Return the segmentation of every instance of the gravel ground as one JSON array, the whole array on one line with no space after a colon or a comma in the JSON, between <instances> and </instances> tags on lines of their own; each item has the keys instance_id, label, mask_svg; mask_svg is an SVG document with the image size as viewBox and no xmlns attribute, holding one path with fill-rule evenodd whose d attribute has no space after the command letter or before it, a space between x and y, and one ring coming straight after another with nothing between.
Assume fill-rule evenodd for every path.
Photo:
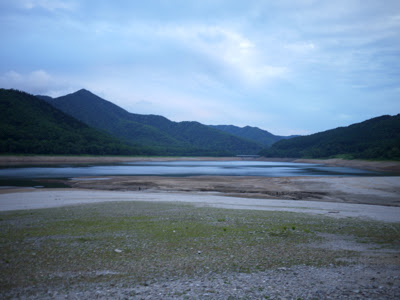
<instances>
[{"instance_id":1,"label":"gravel ground","mask_svg":"<svg viewBox=\"0 0 400 300\"><path fill-rule=\"evenodd\" d=\"M400 299L400 224L361 220L354 218L337 219L296 213L197 208L189 205L162 203L130 202L114 202L46 209L0 212L0 298L5 299Z\"/></svg>"},{"instance_id":2,"label":"gravel ground","mask_svg":"<svg viewBox=\"0 0 400 300\"><path fill-rule=\"evenodd\" d=\"M115 284L109 285L104 283L78 286L68 291L60 291L45 288L41 290L34 289L33 293L27 298L36 299L392 299L400 299L399 269L392 267L385 268L383 275L381 268L362 265L356 265L349 267L321 267L297 266L288 268L284 267L269 271L249 274L244 273L210 274L200 277L193 278L186 276L182 278L172 278L167 281L146 283L142 285L136 285L131 283ZM24 293L29 291L21 291L20 295L12 295L18 298L25 298Z\"/></svg>"}]
</instances>

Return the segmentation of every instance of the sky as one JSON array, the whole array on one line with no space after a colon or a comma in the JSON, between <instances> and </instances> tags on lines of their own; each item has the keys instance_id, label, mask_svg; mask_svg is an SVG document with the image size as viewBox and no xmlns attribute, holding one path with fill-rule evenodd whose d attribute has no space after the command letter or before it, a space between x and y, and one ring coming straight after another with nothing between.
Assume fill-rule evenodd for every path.
<instances>
[{"instance_id":1,"label":"sky","mask_svg":"<svg viewBox=\"0 0 400 300\"><path fill-rule=\"evenodd\" d=\"M246 0L204 0L200 1L180 0L113 1L99 0L0 0L0 88L16 88L30 93L57 97L85 88L133 113L162 115L174 121L196 121L209 125L227 124L258 127L277 135L310 134L363 121L384 114L394 115L400 113L400 0L337 0L333 1L301 0L258 1Z\"/></svg>"}]
</instances>

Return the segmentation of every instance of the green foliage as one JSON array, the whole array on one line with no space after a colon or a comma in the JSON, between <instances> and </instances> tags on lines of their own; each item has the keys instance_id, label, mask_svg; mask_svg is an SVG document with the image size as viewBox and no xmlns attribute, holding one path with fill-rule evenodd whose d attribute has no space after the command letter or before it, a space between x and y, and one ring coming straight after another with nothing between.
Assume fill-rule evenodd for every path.
<instances>
[{"instance_id":1,"label":"green foliage","mask_svg":"<svg viewBox=\"0 0 400 300\"><path fill-rule=\"evenodd\" d=\"M257 143L265 147L269 147L276 142L282 139L291 138L291 136L287 137L274 135L267 131L254 127L247 126L243 128L231 125L216 125L212 127L219 130L233 135L239 137L247 139Z\"/></svg>"},{"instance_id":2,"label":"green foliage","mask_svg":"<svg viewBox=\"0 0 400 300\"><path fill-rule=\"evenodd\" d=\"M127 145L105 133L95 129L91 128L68 115L56 109L44 101L26 93L14 90L10 90L0 89L0 153L5 154L80 154L102 155L104 154L113 155L137 155L151 153L146 149Z\"/></svg>"},{"instance_id":3,"label":"green foliage","mask_svg":"<svg viewBox=\"0 0 400 300\"><path fill-rule=\"evenodd\" d=\"M47 97L41 97L55 107L87 124L88 125L107 132L129 143L151 147L156 154L161 155L185 155L226 156L240 154L257 154L262 148L261 144L225 133L197 122L173 122L161 116L151 115L142 115L130 113L119 107L85 90L80 90L78 92L54 99Z\"/></svg>"},{"instance_id":4,"label":"green foliage","mask_svg":"<svg viewBox=\"0 0 400 300\"><path fill-rule=\"evenodd\" d=\"M271 157L290 157L313 158L329 158L366 159L383 159L400 160L400 114L393 116L387 115L375 118L346 127L342 127L307 136L298 137L288 140L283 140L276 143L270 148L262 151L260 155Z\"/></svg>"}]
</instances>

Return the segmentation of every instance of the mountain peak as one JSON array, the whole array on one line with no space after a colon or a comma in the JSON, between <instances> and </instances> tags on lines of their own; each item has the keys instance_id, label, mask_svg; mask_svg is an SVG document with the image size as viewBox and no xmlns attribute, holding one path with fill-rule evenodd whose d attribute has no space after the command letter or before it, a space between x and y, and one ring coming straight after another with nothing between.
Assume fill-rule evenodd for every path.
<instances>
[{"instance_id":1,"label":"mountain peak","mask_svg":"<svg viewBox=\"0 0 400 300\"><path fill-rule=\"evenodd\" d=\"M81 89L72 94L79 94L84 95L84 94L88 95L86 94L94 95L93 93L85 89Z\"/></svg>"}]
</instances>

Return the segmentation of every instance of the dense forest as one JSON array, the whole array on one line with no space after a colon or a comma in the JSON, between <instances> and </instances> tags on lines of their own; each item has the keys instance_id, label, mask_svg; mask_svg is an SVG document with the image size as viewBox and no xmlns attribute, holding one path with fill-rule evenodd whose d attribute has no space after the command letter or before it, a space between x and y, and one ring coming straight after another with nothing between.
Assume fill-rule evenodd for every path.
<instances>
[{"instance_id":1,"label":"dense forest","mask_svg":"<svg viewBox=\"0 0 400 300\"><path fill-rule=\"evenodd\" d=\"M102 155L142 155L197 156L231 156L241 154L259 154L268 157L317 158L338 157L352 159L393 159L400 160L400 115L378 117L363 122L310 135L292 138L275 136L261 129L247 126L243 128L230 125L209 126L194 122L173 122L162 116L133 114L85 90L54 99L46 96L33 96L21 91L0 89L0 154L79 154Z\"/></svg>"},{"instance_id":2,"label":"dense forest","mask_svg":"<svg viewBox=\"0 0 400 300\"><path fill-rule=\"evenodd\" d=\"M256 142L266 147L270 146L276 142L282 139L288 139L296 136L278 136L271 133L265 130L255 127L247 126L243 127L239 127L232 125L209 125L214 128L230 134Z\"/></svg>"},{"instance_id":3,"label":"dense forest","mask_svg":"<svg viewBox=\"0 0 400 300\"><path fill-rule=\"evenodd\" d=\"M319 158L339 157L351 159L387 159L400 160L400 114L393 116L387 115L375 118L346 127L342 127L306 136L298 137L288 140L282 140L274 144L271 148L263 150L261 154L268 157Z\"/></svg>"},{"instance_id":4,"label":"dense forest","mask_svg":"<svg viewBox=\"0 0 400 300\"><path fill-rule=\"evenodd\" d=\"M55 107L92 127L103 130L129 143L133 143L150 147L159 155L230 156L240 154L256 154L264 147L256 142L229 134L202 124L197 122L173 122L162 116L152 115L143 115L130 113L114 104L97 96L90 92L84 89L68 95L53 99L49 97L38 96Z\"/></svg>"},{"instance_id":5,"label":"dense forest","mask_svg":"<svg viewBox=\"0 0 400 300\"><path fill-rule=\"evenodd\" d=\"M20 91L0 89L0 153L5 154L80 154L103 155L137 155L152 154L152 150L141 147L135 147L124 143L101 131L94 129L64 113L56 109L44 101L36 97Z\"/></svg>"}]
</instances>

